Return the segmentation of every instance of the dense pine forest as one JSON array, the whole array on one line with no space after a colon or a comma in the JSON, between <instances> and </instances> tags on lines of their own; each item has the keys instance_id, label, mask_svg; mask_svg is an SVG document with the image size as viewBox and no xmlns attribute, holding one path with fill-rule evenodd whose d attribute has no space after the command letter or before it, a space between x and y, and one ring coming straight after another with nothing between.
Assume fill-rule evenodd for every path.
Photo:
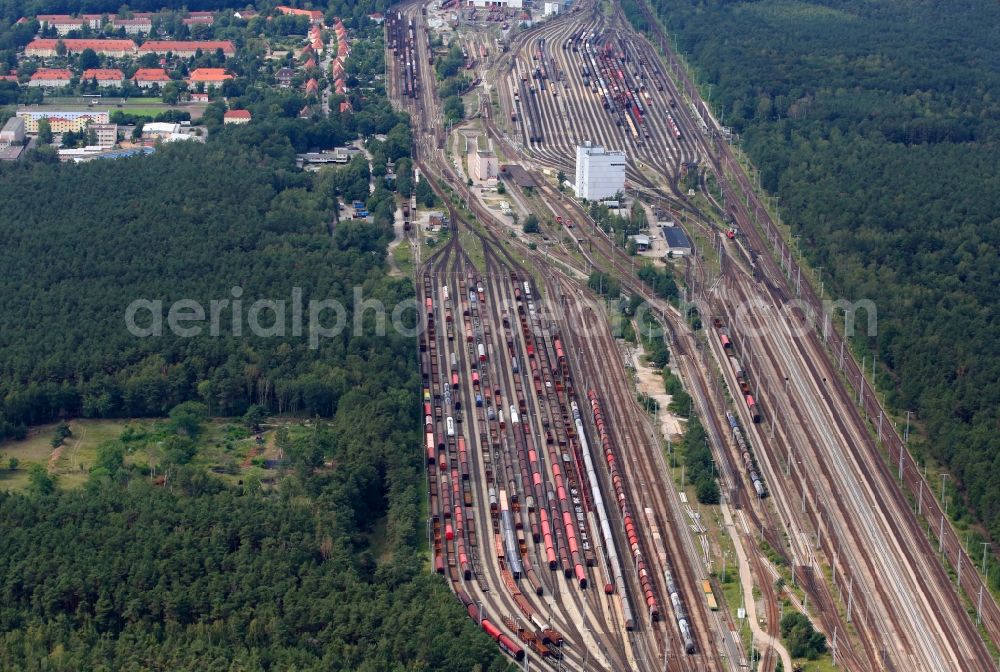
<instances>
[{"instance_id":1,"label":"dense pine forest","mask_svg":"<svg viewBox=\"0 0 1000 672\"><path fill-rule=\"evenodd\" d=\"M703 82L711 84L711 100L762 172L762 186L779 197L784 219L791 222L812 265L823 268L827 291L852 300L871 298L878 306L878 335L858 340L859 356L877 354L879 381L895 410L913 410L927 440L918 450L938 460L963 485L966 502L995 538L1000 536L1000 356L996 351L1000 226L1000 5L987 1L931 2L839 0L690 1L652 0L656 9ZM957 516L968 516L968 507L959 504Z\"/></svg>"},{"instance_id":2,"label":"dense pine forest","mask_svg":"<svg viewBox=\"0 0 1000 672\"><path fill-rule=\"evenodd\" d=\"M101 446L96 463L83 489L64 490L43 474L33 477L28 494L0 494L0 668L7 670L247 670L385 671L505 669L493 642L475 626L441 579L427 572L425 556L417 551L423 532L419 511L422 473L415 452L406 399L403 379L376 396L349 393L329 430L321 427L288 447L295 469L271 492L230 488L213 476L170 459L159 466L169 475L166 485L152 485L142 465L125 465L132 441L113 441ZM335 461L336 468L316 468L326 460Z\"/></svg>"},{"instance_id":3,"label":"dense pine forest","mask_svg":"<svg viewBox=\"0 0 1000 672\"><path fill-rule=\"evenodd\" d=\"M338 300L352 313L356 286L364 299L376 299L391 307L412 295L412 283L389 280L383 271L383 252L391 233L394 196L382 183L367 199L375 223L339 222L330 241L335 196L361 198L368 194L369 168L362 156L339 172L307 173L294 169L295 144L302 152L317 138L332 145L349 137L342 126L281 118L283 108L247 95L246 102L262 119L251 127L220 129L207 145L166 146L149 158L61 166L36 160L0 167L0 228L3 234L0 318L6 326L0 334L0 428L9 435L21 427L64 417L162 416L183 400L206 402L213 414L240 415L253 403L273 411L332 417L343 394L356 386L372 391L392 388L407 375L409 360L398 355L413 344L393 331L377 339L368 333L320 339L313 350L305 323L302 337L291 338L293 290L299 289L306 317L310 300ZM219 335L188 338L173 335L165 322L162 337L135 338L126 328L127 307L136 300L162 301L164 321L174 301L188 298L208 310L212 301L243 300L242 334L234 334L232 307L221 313ZM256 300L286 301L285 338L255 337L248 328L247 311ZM386 142L372 145L380 160L405 160L410 135L404 122L390 115L369 121L375 132L390 132ZM139 311L135 322L151 326L149 311ZM264 311L259 322L272 325L272 313ZM267 120L267 107L275 108L276 119Z\"/></svg>"}]
</instances>

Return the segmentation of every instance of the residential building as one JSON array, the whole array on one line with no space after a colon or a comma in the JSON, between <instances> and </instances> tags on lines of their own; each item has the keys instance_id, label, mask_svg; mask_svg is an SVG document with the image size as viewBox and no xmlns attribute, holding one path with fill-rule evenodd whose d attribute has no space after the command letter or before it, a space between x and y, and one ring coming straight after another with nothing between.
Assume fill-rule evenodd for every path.
<instances>
[{"instance_id":1,"label":"residential building","mask_svg":"<svg viewBox=\"0 0 1000 672\"><path fill-rule=\"evenodd\" d=\"M43 28L50 26L55 28L59 34L64 34L72 30L81 30L85 25L90 28L96 30L102 26L104 19L104 15L98 14L85 14L75 17L63 14L40 14L35 17ZM66 26L66 28L60 30L60 26Z\"/></svg>"},{"instance_id":2,"label":"residential building","mask_svg":"<svg viewBox=\"0 0 1000 672\"><path fill-rule=\"evenodd\" d=\"M131 35L142 35L149 34L152 30L152 23L150 18L138 18L124 19L114 18L110 22L115 31L124 28L126 34Z\"/></svg>"},{"instance_id":3,"label":"residential building","mask_svg":"<svg viewBox=\"0 0 1000 672\"><path fill-rule=\"evenodd\" d=\"M200 83L204 85L206 89L217 87L222 85L225 81L233 79L233 75L229 74L225 69L219 68L197 68L191 72L188 81L189 86L195 86Z\"/></svg>"},{"instance_id":4,"label":"residential building","mask_svg":"<svg viewBox=\"0 0 1000 672\"><path fill-rule=\"evenodd\" d=\"M474 154L471 163L472 174L475 179L481 181L486 181L498 178L498 163L496 155L491 151L487 151L477 150Z\"/></svg>"},{"instance_id":5,"label":"residential building","mask_svg":"<svg viewBox=\"0 0 1000 672\"><path fill-rule=\"evenodd\" d=\"M7 121L0 132L0 150L4 150L13 145L18 145L22 144L25 137L25 124L24 119L17 117L13 117Z\"/></svg>"},{"instance_id":6,"label":"residential building","mask_svg":"<svg viewBox=\"0 0 1000 672\"><path fill-rule=\"evenodd\" d=\"M22 108L17 110L17 116L25 121L25 132L34 134L38 132L38 122L42 119L48 119L53 133L62 133L70 131L78 132L85 129L88 124L109 124L109 111L89 110L63 110L44 108Z\"/></svg>"},{"instance_id":7,"label":"residential building","mask_svg":"<svg viewBox=\"0 0 1000 672\"><path fill-rule=\"evenodd\" d=\"M99 124L95 123L88 126L88 130L95 131L98 146L102 148L109 148L115 146L118 140L118 128L117 124Z\"/></svg>"},{"instance_id":8,"label":"residential building","mask_svg":"<svg viewBox=\"0 0 1000 672\"><path fill-rule=\"evenodd\" d=\"M205 25L210 26L214 24L214 16L211 14L205 15L192 13L192 15L182 20L183 24L188 26L199 25Z\"/></svg>"},{"instance_id":9,"label":"residential building","mask_svg":"<svg viewBox=\"0 0 1000 672\"><path fill-rule=\"evenodd\" d=\"M575 188L577 197L592 200L597 200L609 197L624 190L626 163L626 156L623 151L605 150L601 145L594 145L588 141L576 147L576 173Z\"/></svg>"},{"instance_id":10,"label":"residential building","mask_svg":"<svg viewBox=\"0 0 1000 672\"><path fill-rule=\"evenodd\" d=\"M290 88L295 74L291 68L283 67L274 75L280 87L285 88Z\"/></svg>"},{"instance_id":11,"label":"residential building","mask_svg":"<svg viewBox=\"0 0 1000 672\"><path fill-rule=\"evenodd\" d=\"M321 28L317 25L313 25L310 29L308 35L309 43L317 54L321 54L324 48Z\"/></svg>"},{"instance_id":12,"label":"residential building","mask_svg":"<svg viewBox=\"0 0 1000 672\"><path fill-rule=\"evenodd\" d=\"M239 110L229 110L224 113L224 124L227 125L233 124L238 125L249 124L252 119L251 114L249 110L241 109Z\"/></svg>"},{"instance_id":13,"label":"residential building","mask_svg":"<svg viewBox=\"0 0 1000 672\"><path fill-rule=\"evenodd\" d=\"M46 22L46 27L53 27L60 36L64 36L73 31L78 30L82 30L84 26L89 24L86 20L81 18L68 17L66 18L55 18Z\"/></svg>"},{"instance_id":14,"label":"residential building","mask_svg":"<svg viewBox=\"0 0 1000 672\"><path fill-rule=\"evenodd\" d=\"M155 86L162 86L171 80L166 71L162 68L143 68L136 71L132 79L135 84L141 88L151 88Z\"/></svg>"},{"instance_id":15,"label":"residential building","mask_svg":"<svg viewBox=\"0 0 1000 672\"><path fill-rule=\"evenodd\" d=\"M310 78L307 82L305 86L305 95L308 97L317 96L319 92L319 86L318 81L314 78Z\"/></svg>"},{"instance_id":16,"label":"residential building","mask_svg":"<svg viewBox=\"0 0 1000 672\"><path fill-rule=\"evenodd\" d=\"M60 42L65 46L67 54L78 54L88 48L101 55L119 58L134 56L136 52L136 46L133 41L120 39L62 39L36 38L25 47L25 55L36 57L51 57L57 55L58 46Z\"/></svg>"},{"instance_id":17,"label":"residential building","mask_svg":"<svg viewBox=\"0 0 1000 672\"><path fill-rule=\"evenodd\" d=\"M202 102L206 103L209 102L209 95L206 93L191 92L188 96L189 102Z\"/></svg>"},{"instance_id":18,"label":"residential building","mask_svg":"<svg viewBox=\"0 0 1000 672\"><path fill-rule=\"evenodd\" d=\"M88 69L84 71L81 77L81 81L96 81L97 85L101 87L119 87L123 85L125 79L124 74L121 70L115 69L107 69L99 68L97 69Z\"/></svg>"},{"instance_id":19,"label":"residential building","mask_svg":"<svg viewBox=\"0 0 1000 672\"><path fill-rule=\"evenodd\" d=\"M283 14L293 16L307 16L312 24L322 24L324 19L323 12L318 10L309 10L294 8L286 6L277 6L276 10Z\"/></svg>"},{"instance_id":20,"label":"residential building","mask_svg":"<svg viewBox=\"0 0 1000 672\"><path fill-rule=\"evenodd\" d=\"M163 40L151 40L146 42L138 48L137 52L139 56L149 53L164 55L170 53L175 56L188 57L196 55L199 50L204 54L211 54L221 49L224 55L229 56L235 55L236 51L235 45L230 41L226 40L218 41L185 41Z\"/></svg>"},{"instance_id":21,"label":"residential building","mask_svg":"<svg viewBox=\"0 0 1000 672\"><path fill-rule=\"evenodd\" d=\"M543 16L553 16L559 14L562 6L560 2L544 2L543 7Z\"/></svg>"},{"instance_id":22,"label":"residential building","mask_svg":"<svg viewBox=\"0 0 1000 672\"><path fill-rule=\"evenodd\" d=\"M36 17L43 28L52 27L61 37L73 31L83 30L85 26L96 31L102 26L104 20L104 16L99 14L85 14L80 16L60 15L39 15Z\"/></svg>"},{"instance_id":23,"label":"residential building","mask_svg":"<svg viewBox=\"0 0 1000 672\"><path fill-rule=\"evenodd\" d=\"M260 14L254 9L244 9L242 10L238 10L233 14L234 18L248 21L253 18L257 17Z\"/></svg>"},{"instance_id":24,"label":"residential building","mask_svg":"<svg viewBox=\"0 0 1000 672\"><path fill-rule=\"evenodd\" d=\"M71 71L67 69L39 68L31 77L28 83L29 87L59 88L69 85L73 75Z\"/></svg>"}]
</instances>

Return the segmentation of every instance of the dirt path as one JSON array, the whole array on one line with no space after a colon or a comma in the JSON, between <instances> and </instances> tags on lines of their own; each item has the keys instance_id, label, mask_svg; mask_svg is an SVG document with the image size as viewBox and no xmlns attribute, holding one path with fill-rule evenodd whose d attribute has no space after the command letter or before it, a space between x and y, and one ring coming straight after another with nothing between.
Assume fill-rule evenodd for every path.
<instances>
[{"instance_id":1,"label":"dirt path","mask_svg":"<svg viewBox=\"0 0 1000 672\"><path fill-rule=\"evenodd\" d=\"M660 411L656 414L661 434L666 437L673 437L679 435L683 435L684 427L679 417L669 411L668 406L673 397L666 393L662 375L642 361L643 350L641 344L634 349L629 348L637 379L637 386L639 391L647 395L658 403Z\"/></svg>"},{"instance_id":2,"label":"dirt path","mask_svg":"<svg viewBox=\"0 0 1000 672\"><path fill-rule=\"evenodd\" d=\"M55 473L55 469L58 462L61 457L63 450L64 446L61 444L54 449L51 454L47 466L47 470L50 474Z\"/></svg>"},{"instance_id":3,"label":"dirt path","mask_svg":"<svg viewBox=\"0 0 1000 672\"><path fill-rule=\"evenodd\" d=\"M68 447L65 442L54 448L49 458L47 465L47 470L50 474L57 473L58 464L63 455L64 450ZM86 425L82 428L77 428L81 431L79 436L73 436L74 440L72 446L69 447L69 454L66 459L69 460L77 454L84 438L85 438L87 430Z\"/></svg>"},{"instance_id":4,"label":"dirt path","mask_svg":"<svg viewBox=\"0 0 1000 672\"><path fill-rule=\"evenodd\" d=\"M390 241L387 247L387 262L389 266L389 273L390 277L402 277L405 275L399 268L394 257L394 250L406 240L404 228L404 222L401 209L397 208L394 217L394 239Z\"/></svg>"}]
</instances>

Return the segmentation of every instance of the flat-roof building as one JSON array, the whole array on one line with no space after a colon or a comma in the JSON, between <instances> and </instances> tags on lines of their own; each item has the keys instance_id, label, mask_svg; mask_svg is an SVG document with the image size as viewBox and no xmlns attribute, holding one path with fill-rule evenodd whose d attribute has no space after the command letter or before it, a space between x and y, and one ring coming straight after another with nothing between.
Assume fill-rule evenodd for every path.
<instances>
[{"instance_id":1,"label":"flat-roof building","mask_svg":"<svg viewBox=\"0 0 1000 672\"><path fill-rule=\"evenodd\" d=\"M650 236L643 234L638 234L628 237L635 242L638 251L644 251L648 250L651 245L651 240Z\"/></svg>"},{"instance_id":2,"label":"flat-roof building","mask_svg":"<svg viewBox=\"0 0 1000 672\"><path fill-rule=\"evenodd\" d=\"M685 233L680 227L674 226L661 225L661 231L663 232L664 238L667 244L667 251L675 256L681 256L690 255L692 251L691 243Z\"/></svg>"},{"instance_id":3,"label":"flat-roof building","mask_svg":"<svg viewBox=\"0 0 1000 672\"><path fill-rule=\"evenodd\" d=\"M24 120L26 133L38 133L38 122L42 119L48 119L53 133L62 133L72 131L76 132L86 129L89 124L109 124L109 115L108 111L90 110L64 110L44 108L22 108L17 111L17 116Z\"/></svg>"},{"instance_id":4,"label":"flat-roof building","mask_svg":"<svg viewBox=\"0 0 1000 672\"><path fill-rule=\"evenodd\" d=\"M13 145L19 145L23 143L25 136L25 123L23 119L18 117L13 117L7 121L0 131L0 150L4 150Z\"/></svg>"},{"instance_id":5,"label":"flat-roof building","mask_svg":"<svg viewBox=\"0 0 1000 672\"><path fill-rule=\"evenodd\" d=\"M115 146L118 140L118 128L117 124L107 123L109 124L90 124L87 131L94 131L98 146L102 148L109 148Z\"/></svg>"},{"instance_id":6,"label":"flat-roof building","mask_svg":"<svg viewBox=\"0 0 1000 672\"><path fill-rule=\"evenodd\" d=\"M533 176L521 166L517 164L504 164L500 169L500 176L506 179L512 180L519 188L533 188L538 186Z\"/></svg>"},{"instance_id":7,"label":"flat-roof building","mask_svg":"<svg viewBox=\"0 0 1000 672\"><path fill-rule=\"evenodd\" d=\"M180 131L180 125L177 123L161 122L151 122L143 124L142 135L146 138L153 138L169 136Z\"/></svg>"},{"instance_id":8,"label":"flat-roof building","mask_svg":"<svg viewBox=\"0 0 1000 672\"><path fill-rule=\"evenodd\" d=\"M587 141L582 145L578 145L576 151L576 177L575 186L576 194L580 199L597 200L610 197L624 190L626 163L626 156L623 151L605 150L601 145L594 145Z\"/></svg>"},{"instance_id":9,"label":"flat-roof building","mask_svg":"<svg viewBox=\"0 0 1000 672\"><path fill-rule=\"evenodd\" d=\"M477 150L472 156L471 165L471 171L475 180L484 181L498 178L498 161L496 156L493 152Z\"/></svg>"},{"instance_id":10,"label":"flat-roof building","mask_svg":"<svg viewBox=\"0 0 1000 672\"><path fill-rule=\"evenodd\" d=\"M519 9L523 8L523 0L466 0L465 5L467 7L486 8L504 8Z\"/></svg>"}]
</instances>

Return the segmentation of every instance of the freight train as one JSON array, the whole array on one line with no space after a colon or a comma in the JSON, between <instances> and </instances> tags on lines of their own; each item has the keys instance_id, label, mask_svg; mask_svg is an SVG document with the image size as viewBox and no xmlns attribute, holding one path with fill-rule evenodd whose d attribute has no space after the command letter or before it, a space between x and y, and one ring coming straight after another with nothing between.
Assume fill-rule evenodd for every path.
<instances>
[{"instance_id":1,"label":"freight train","mask_svg":"<svg viewBox=\"0 0 1000 672\"><path fill-rule=\"evenodd\" d=\"M646 560L641 549L635 522L625 494L622 476L618 468L618 462L604 418L602 409L596 391L590 390L588 394L595 423L604 451L616 497L618 501L625 531L650 619L654 621L659 620L661 613Z\"/></svg>"},{"instance_id":2,"label":"freight train","mask_svg":"<svg viewBox=\"0 0 1000 672\"><path fill-rule=\"evenodd\" d=\"M386 25L389 47L400 66L400 86L405 97L416 98L419 90L418 70L416 55L416 22L412 20L406 21L400 11L390 15Z\"/></svg>"},{"instance_id":3,"label":"freight train","mask_svg":"<svg viewBox=\"0 0 1000 672\"><path fill-rule=\"evenodd\" d=\"M600 525L605 547L609 576L612 582L605 586L605 594L616 593L619 597L627 631L635 628L635 621L625 588L622 568L610 526L610 519L602 497L598 478L584 429L582 417L577 404L575 400L571 404L572 413L591 490L592 505ZM557 355L563 364L565 360L561 345L557 343Z\"/></svg>"},{"instance_id":4,"label":"freight train","mask_svg":"<svg viewBox=\"0 0 1000 672\"><path fill-rule=\"evenodd\" d=\"M761 423L761 417L758 405L751 393L749 382L747 374L739 365L738 361L732 355L733 349L731 341L724 328L719 320L715 320L716 329L718 330L720 342L723 348L724 352L730 360L730 365L734 370L740 390L752 421L756 423Z\"/></svg>"},{"instance_id":5,"label":"freight train","mask_svg":"<svg viewBox=\"0 0 1000 672\"><path fill-rule=\"evenodd\" d=\"M748 443L745 439L741 430L737 419L731 412L727 411L726 415L730 425L732 433L740 451L744 464L745 469L752 484L759 498L766 497L767 493L755 460Z\"/></svg>"},{"instance_id":6,"label":"freight train","mask_svg":"<svg viewBox=\"0 0 1000 672\"><path fill-rule=\"evenodd\" d=\"M675 138L680 140L681 136L681 132L673 116L669 114L667 116L668 123Z\"/></svg>"},{"instance_id":7,"label":"freight train","mask_svg":"<svg viewBox=\"0 0 1000 672\"><path fill-rule=\"evenodd\" d=\"M677 584L669 567L666 567L664 578L670 600L674 611L676 622L684 644L685 652L689 654L695 653L696 649L689 617L679 591Z\"/></svg>"},{"instance_id":8,"label":"freight train","mask_svg":"<svg viewBox=\"0 0 1000 672\"><path fill-rule=\"evenodd\" d=\"M485 617L478 606L463 589L458 589L457 594L459 599L466 608L470 616L500 647L506 653L519 662L525 658L524 649L504 634L500 630L490 619Z\"/></svg>"}]
</instances>

